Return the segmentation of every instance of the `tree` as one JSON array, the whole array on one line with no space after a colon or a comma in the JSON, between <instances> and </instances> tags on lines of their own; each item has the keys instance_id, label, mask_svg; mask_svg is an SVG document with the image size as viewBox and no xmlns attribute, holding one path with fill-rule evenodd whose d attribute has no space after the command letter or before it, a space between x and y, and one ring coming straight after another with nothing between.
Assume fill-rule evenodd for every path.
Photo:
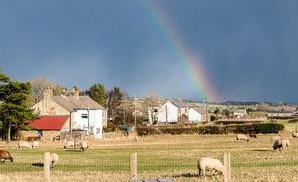
<instances>
[{"instance_id":1,"label":"tree","mask_svg":"<svg viewBox=\"0 0 298 182\"><path fill-rule=\"evenodd\" d=\"M0 68L0 85L7 83L10 79L9 78L5 73L4 74Z\"/></svg>"},{"instance_id":2,"label":"tree","mask_svg":"<svg viewBox=\"0 0 298 182\"><path fill-rule=\"evenodd\" d=\"M28 82L23 83L15 81L10 81L7 79L2 80L3 76L3 73L0 73L2 82L3 84L0 85L0 101L2 102L0 106L0 122L2 127L0 128L1 132L2 138L6 138L9 143L11 138L15 137L21 129L24 129L28 127L28 123L26 121L32 119L36 116L31 108L30 110L28 103L31 90L31 84Z\"/></svg>"},{"instance_id":3,"label":"tree","mask_svg":"<svg viewBox=\"0 0 298 182\"><path fill-rule=\"evenodd\" d=\"M32 105L42 100L43 98L44 91L49 88L53 90L53 94L55 95L59 95L63 94L66 90L64 87L60 86L57 84L53 82L48 79L43 77L40 77L29 81L31 84L31 98L30 98L32 103L31 103Z\"/></svg>"},{"instance_id":4,"label":"tree","mask_svg":"<svg viewBox=\"0 0 298 182\"><path fill-rule=\"evenodd\" d=\"M104 86L101 84L94 84L89 88L88 92L89 96L94 100L101 105L105 107L106 105L106 92Z\"/></svg>"},{"instance_id":5,"label":"tree","mask_svg":"<svg viewBox=\"0 0 298 182\"><path fill-rule=\"evenodd\" d=\"M108 115L111 119L114 124L117 125L120 123L123 121L115 120L117 115L118 109L119 105L120 106L123 95L120 89L121 88L115 87L110 91L109 90L108 97L108 106L107 104L108 111Z\"/></svg>"}]
</instances>

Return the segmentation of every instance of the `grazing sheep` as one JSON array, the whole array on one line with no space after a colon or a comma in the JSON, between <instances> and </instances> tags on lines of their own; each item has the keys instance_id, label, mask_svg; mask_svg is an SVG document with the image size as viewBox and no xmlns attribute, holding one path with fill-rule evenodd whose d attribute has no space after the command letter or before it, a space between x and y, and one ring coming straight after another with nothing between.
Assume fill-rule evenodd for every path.
<instances>
[{"instance_id":1,"label":"grazing sheep","mask_svg":"<svg viewBox=\"0 0 298 182\"><path fill-rule=\"evenodd\" d=\"M64 149L71 148L77 148L75 147L79 146L79 142L77 141L69 140L71 141L67 141L64 146Z\"/></svg>"},{"instance_id":2,"label":"grazing sheep","mask_svg":"<svg viewBox=\"0 0 298 182\"><path fill-rule=\"evenodd\" d=\"M5 163L5 160L11 160L9 161L13 162L13 158L8 151L2 150L0 150L0 161L1 163Z\"/></svg>"},{"instance_id":3,"label":"grazing sheep","mask_svg":"<svg viewBox=\"0 0 298 182\"><path fill-rule=\"evenodd\" d=\"M82 141L78 143L80 144L79 145L82 151L83 151L87 148L89 148L89 147L86 141Z\"/></svg>"},{"instance_id":4,"label":"grazing sheep","mask_svg":"<svg viewBox=\"0 0 298 182\"><path fill-rule=\"evenodd\" d=\"M39 141L33 141L32 144L32 148L35 148L39 147Z\"/></svg>"},{"instance_id":5,"label":"grazing sheep","mask_svg":"<svg viewBox=\"0 0 298 182\"><path fill-rule=\"evenodd\" d=\"M32 146L29 142L25 141L19 141L18 145L19 149L27 149L28 147L28 149L32 148Z\"/></svg>"},{"instance_id":6,"label":"grazing sheep","mask_svg":"<svg viewBox=\"0 0 298 182\"><path fill-rule=\"evenodd\" d=\"M57 165L58 161L59 161L59 157L57 153L52 153L50 154L51 166L53 166Z\"/></svg>"},{"instance_id":7,"label":"grazing sheep","mask_svg":"<svg viewBox=\"0 0 298 182\"><path fill-rule=\"evenodd\" d=\"M249 141L249 137L243 134L237 134L236 137L236 141L241 140L247 141L248 142Z\"/></svg>"},{"instance_id":8,"label":"grazing sheep","mask_svg":"<svg viewBox=\"0 0 298 182\"><path fill-rule=\"evenodd\" d=\"M281 139L275 140L275 141L272 147L273 147L273 149L275 152L278 148L281 152L281 150L289 147L290 145L290 141L288 139L284 138L279 138Z\"/></svg>"},{"instance_id":9,"label":"grazing sheep","mask_svg":"<svg viewBox=\"0 0 298 182\"><path fill-rule=\"evenodd\" d=\"M297 138L298 138L298 133L292 133L292 137Z\"/></svg>"},{"instance_id":10,"label":"grazing sheep","mask_svg":"<svg viewBox=\"0 0 298 182\"><path fill-rule=\"evenodd\" d=\"M199 171L199 175L201 175L205 176L205 171L207 170L211 170L213 176L215 171L222 172L220 173L224 174L224 165L217 159L209 157L202 157L198 160L197 165L197 167Z\"/></svg>"}]
</instances>

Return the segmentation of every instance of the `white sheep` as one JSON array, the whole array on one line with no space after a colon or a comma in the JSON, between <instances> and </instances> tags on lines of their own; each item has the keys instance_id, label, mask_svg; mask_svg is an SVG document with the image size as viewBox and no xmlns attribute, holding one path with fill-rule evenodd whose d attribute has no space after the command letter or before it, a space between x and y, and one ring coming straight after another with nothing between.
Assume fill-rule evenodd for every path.
<instances>
[{"instance_id":1,"label":"white sheep","mask_svg":"<svg viewBox=\"0 0 298 182\"><path fill-rule=\"evenodd\" d=\"M39 141L33 141L32 144L32 148L35 148L39 147Z\"/></svg>"},{"instance_id":2,"label":"white sheep","mask_svg":"<svg viewBox=\"0 0 298 182\"><path fill-rule=\"evenodd\" d=\"M32 146L29 142L25 141L19 141L18 144L19 149L27 149L28 147L28 149L32 148Z\"/></svg>"},{"instance_id":3,"label":"white sheep","mask_svg":"<svg viewBox=\"0 0 298 182\"><path fill-rule=\"evenodd\" d=\"M199 175L201 175L205 176L205 171L207 170L211 170L212 174L213 175L215 171L222 172L220 173L224 174L224 165L217 159L209 157L201 157L197 162L197 167L199 171Z\"/></svg>"},{"instance_id":4,"label":"white sheep","mask_svg":"<svg viewBox=\"0 0 298 182\"><path fill-rule=\"evenodd\" d=\"M277 148L278 149L281 151L283 149L285 149L289 147L290 146L290 142L289 139L285 138L281 138L277 140L275 140L275 141L272 147L273 147L273 149L275 152Z\"/></svg>"},{"instance_id":5,"label":"white sheep","mask_svg":"<svg viewBox=\"0 0 298 182\"><path fill-rule=\"evenodd\" d=\"M75 147L79 146L79 141L77 141L69 140L71 141L67 141L64 146L65 149L70 148L77 148Z\"/></svg>"},{"instance_id":6,"label":"white sheep","mask_svg":"<svg viewBox=\"0 0 298 182\"><path fill-rule=\"evenodd\" d=\"M51 159L50 163L51 161L51 166L53 166L57 165L58 161L59 161L59 157L57 153L51 153L50 156L50 161Z\"/></svg>"},{"instance_id":7,"label":"white sheep","mask_svg":"<svg viewBox=\"0 0 298 182\"><path fill-rule=\"evenodd\" d=\"M236 141L241 140L247 141L248 142L249 141L249 137L243 134L237 134L236 137Z\"/></svg>"}]
</instances>

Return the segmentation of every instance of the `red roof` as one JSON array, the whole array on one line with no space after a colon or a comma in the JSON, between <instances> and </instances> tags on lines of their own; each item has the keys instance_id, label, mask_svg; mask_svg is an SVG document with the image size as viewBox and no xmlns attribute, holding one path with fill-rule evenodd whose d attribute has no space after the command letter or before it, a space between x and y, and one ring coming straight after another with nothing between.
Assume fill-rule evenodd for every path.
<instances>
[{"instance_id":1,"label":"red roof","mask_svg":"<svg viewBox=\"0 0 298 182\"><path fill-rule=\"evenodd\" d=\"M30 122L30 126L35 129L44 130L61 130L67 121L69 117L70 116L41 116L41 117Z\"/></svg>"}]
</instances>

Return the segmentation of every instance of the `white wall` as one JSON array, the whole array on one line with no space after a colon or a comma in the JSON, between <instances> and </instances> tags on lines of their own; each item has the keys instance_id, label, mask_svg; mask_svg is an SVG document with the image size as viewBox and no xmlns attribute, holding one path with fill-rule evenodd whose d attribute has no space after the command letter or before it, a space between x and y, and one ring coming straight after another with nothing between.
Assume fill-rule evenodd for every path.
<instances>
[{"instance_id":1,"label":"white wall","mask_svg":"<svg viewBox=\"0 0 298 182\"><path fill-rule=\"evenodd\" d=\"M202 114L199 113L199 112L192 108L190 108L189 111L188 116L188 120L191 122L202 122Z\"/></svg>"},{"instance_id":2,"label":"white wall","mask_svg":"<svg viewBox=\"0 0 298 182\"><path fill-rule=\"evenodd\" d=\"M158 114L158 122L165 123L179 122L178 121L178 108L170 102L168 102L165 104L159 109Z\"/></svg>"},{"instance_id":3,"label":"white wall","mask_svg":"<svg viewBox=\"0 0 298 182\"><path fill-rule=\"evenodd\" d=\"M94 134L95 138L101 139L102 137L103 127L102 114L102 110L79 110L72 112L73 118L72 116L73 121L72 122L73 124L72 129L82 129L88 131L88 122L89 124L89 131Z\"/></svg>"}]
</instances>

